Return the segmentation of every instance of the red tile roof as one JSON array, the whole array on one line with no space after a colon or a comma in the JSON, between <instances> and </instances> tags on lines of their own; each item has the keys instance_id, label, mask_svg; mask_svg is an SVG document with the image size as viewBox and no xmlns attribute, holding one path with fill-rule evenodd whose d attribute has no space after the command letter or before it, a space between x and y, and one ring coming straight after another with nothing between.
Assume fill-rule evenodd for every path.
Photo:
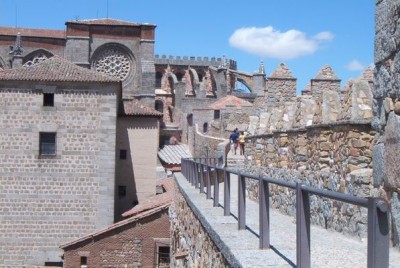
<instances>
[{"instance_id":1,"label":"red tile roof","mask_svg":"<svg viewBox=\"0 0 400 268\"><path fill-rule=\"evenodd\" d=\"M168 208L171 204L164 204L166 205L159 206L153 209L145 211L132 217L126 219L118 222L109 226L108 227L93 233L87 235L70 242L63 244L59 246L60 248L64 249L84 241L89 239L93 239L93 238L111 231L124 226L130 223L134 222L152 215L163 210Z\"/></svg>"},{"instance_id":2,"label":"red tile roof","mask_svg":"<svg viewBox=\"0 0 400 268\"><path fill-rule=\"evenodd\" d=\"M122 26L137 26L146 25L155 26L154 24L144 23L139 23L131 22L115 19L106 18L102 18L100 19L91 19L81 20L71 21L67 21L66 24L76 24L95 25L103 25Z\"/></svg>"},{"instance_id":3,"label":"red tile roof","mask_svg":"<svg viewBox=\"0 0 400 268\"><path fill-rule=\"evenodd\" d=\"M139 101L135 99L131 99L133 100L123 100L122 110L120 113L123 115L147 116L152 116L161 117L163 114L154 109L147 106L146 106Z\"/></svg>"},{"instance_id":4,"label":"red tile roof","mask_svg":"<svg viewBox=\"0 0 400 268\"><path fill-rule=\"evenodd\" d=\"M0 35L13 36L17 36L18 33L20 33L22 38L25 36L28 37L37 37L50 38L54 38L65 39L66 34L64 30L39 29L27 28L4 27L0 27Z\"/></svg>"},{"instance_id":5,"label":"red tile roof","mask_svg":"<svg viewBox=\"0 0 400 268\"><path fill-rule=\"evenodd\" d=\"M152 209L154 209L158 207L172 204L173 200L174 192L174 183L173 179L161 179L157 184L162 186L165 192L161 194L159 194L140 203L136 206L130 210L127 211L122 214L123 217L131 217Z\"/></svg>"},{"instance_id":6,"label":"red tile roof","mask_svg":"<svg viewBox=\"0 0 400 268\"><path fill-rule=\"evenodd\" d=\"M222 98L215 102L210 105L209 104L209 108L216 110L219 110L226 107L228 105L233 105L238 107L247 106L254 106L249 102L247 101L237 97L235 96L229 95L223 98Z\"/></svg>"},{"instance_id":7,"label":"red tile roof","mask_svg":"<svg viewBox=\"0 0 400 268\"><path fill-rule=\"evenodd\" d=\"M119 82L118 79L95 71L84 68L74 64L59 56L54 56L35 65L13 69L7 69L0 72L0 81L30 81L53 82L98 82L102 83Z\"/></svg>"}]
</instances>

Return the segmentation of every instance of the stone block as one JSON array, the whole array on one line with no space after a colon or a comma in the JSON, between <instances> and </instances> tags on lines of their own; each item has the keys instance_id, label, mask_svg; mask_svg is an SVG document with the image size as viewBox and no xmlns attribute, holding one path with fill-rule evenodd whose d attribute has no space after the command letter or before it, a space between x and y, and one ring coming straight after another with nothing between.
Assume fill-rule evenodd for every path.
<instances>
[{"instance_id":1,"label":"stone block","mask_svg":"<svg viewBox=\"0 0 400 268\"><path fill-rule=\"evenodd\" d=\"M396 189L400 187L400 176L399 178L400 170L400 153L400 117L393 112L392 111L389 115L387 124L386 128L385 139L384 161L385 165L384 166L385 182L388 187Z\"/></svg>"},{"instance_id":2,"label":"stone block","mask_svg":"<svg viewBox=\"0 0 400 268\"><path fill-rule=\"evenodd\" d=\"M396 246L400 246L400 197L399 193L395 192L394 191L391 201L391 218L393 229L393 241Z\"/></svg>"},{"instance_id":3,"label":"stone block","mask_svg":"<svg viewBox=\"0 0 400 268\"><path fill-rule=\"evenodd\" d=\"M384 179L384 156L385 144L381 143L374 146L372 151L373 165L373 184L376 188L383 184L382 183Z\"/></svg>"}]
</instances>

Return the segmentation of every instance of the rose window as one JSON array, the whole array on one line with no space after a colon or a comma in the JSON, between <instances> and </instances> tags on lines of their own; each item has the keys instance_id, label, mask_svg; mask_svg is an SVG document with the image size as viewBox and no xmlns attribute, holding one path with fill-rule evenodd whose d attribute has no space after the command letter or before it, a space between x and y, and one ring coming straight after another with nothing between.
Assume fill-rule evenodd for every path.
<instances>
[{"instance_id":1,"label":"rose window","mask_svg":"<svg viewBox=\"0 0 400 268\"><path fill-rule=\"evenodd\" d=\"M40 53L38 54L37 54L32 58L26 62L25 62L23 66L32 66L44 61L48 59L48 58L44 53Z\"/></svg>"},{"instance_id":2,"label":"rose window","mask_svg":"<svg viewBox=\"0 0 400 268\"><path fill-rule=\"evenodd\" d=\"M100 53L95 62L94 67L97 72L104 73L118 78L121 80L125 80L131 71L132 67L131 62L129 58L126 54L119 50L115 48L109 48Z\"/></svg>"}]
</instances>

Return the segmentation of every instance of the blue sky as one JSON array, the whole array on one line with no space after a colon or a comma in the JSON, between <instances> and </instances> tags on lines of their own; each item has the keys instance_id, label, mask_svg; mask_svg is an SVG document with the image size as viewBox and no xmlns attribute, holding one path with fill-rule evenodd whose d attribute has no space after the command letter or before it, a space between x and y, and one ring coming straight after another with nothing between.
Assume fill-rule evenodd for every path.
<instances>
[{"instance_id":1,"label":"blue sky","mask_svg":"<svg viewBox=\"0 0 400 268\"><path fill-rule=\"evenodd\" d=\"M300 0L253 0L239 1L229 0L175 1L151 0L68 0L0 0L0 25L36 28L65 29L65 21L79 19L103 18L107 17L136 22L145 22L157 24L155 53L178 56L215 57L226 57L237 61L239 70L252 73L258 69L261 59L265 64L267 75L271 74L281 62L285 62L298 81L297 91L301 91L309 80L326 64L330 65L341 80L343 85L348 80L359 76L362 70L373 63L374 15L375 0L338 0L332 1Z\"/></svg>"}]
</instances>

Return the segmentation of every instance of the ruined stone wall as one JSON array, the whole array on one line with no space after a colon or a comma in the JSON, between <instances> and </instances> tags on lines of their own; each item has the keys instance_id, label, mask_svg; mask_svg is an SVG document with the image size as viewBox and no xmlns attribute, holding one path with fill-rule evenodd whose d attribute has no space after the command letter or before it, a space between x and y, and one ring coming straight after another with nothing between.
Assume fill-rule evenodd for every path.
<instances>
[{"instance_id":1,"label":"ruined stone wall","mask_svg":"<svg viewBox=\"0 0 400 268\"><path fill-rule=\"evenodd\" d=\"M32 89L32 85L20 83L17 88L3 83L0 89L0 138L1 142L0 159L0 208L0 263L7 266L14 267L21 265L43 265L45 261L61 261L62 251L57 247L61 244L77 238L113 223L114 200L115 146L117 105L116 88L89 88L91 87L71 89L74 85L54 87L54 107L43 107L43 92L39 89ZM56 132L56 154L45 156L40 154L39 132Z\"/></svg>"},{"instance_id":2,"label":"ruined stone wall","mask_svg":"<svg viewBox=\"0 0 400 268\"><path fill-rule=\"evenodd\" d=\"M171 267L181 268L186 267L229 267L229 265L208 234L197 217L193 212L175 184L175 196L173 205L170 209L171 231Z\"/></svg>"},{"instance_id":3,"label":"ruined stone wall","mask_svg":"<svg viewBox=\"0 0 400 268\"><path fill-rule=\"evenodd\" d=\"M387 193L387 198L390 202L392 217L393 241L396 246L400 245L400 154L400 103L399 99L400 95L400 79L399 75L400 65L400 56L399 47L397 41L399 33L399 29L398 25L400 21L398 14L400 7L400 3L396 1L384 0L376 0L375 28L375 71L374 75L375 81L375 87L373 91L373 111L374 117L373 122L373 126L378 132L375 139L376 144L373 150L374 172L374 181L376 187L384 188Z\"/></svg>"}]
</instances>

